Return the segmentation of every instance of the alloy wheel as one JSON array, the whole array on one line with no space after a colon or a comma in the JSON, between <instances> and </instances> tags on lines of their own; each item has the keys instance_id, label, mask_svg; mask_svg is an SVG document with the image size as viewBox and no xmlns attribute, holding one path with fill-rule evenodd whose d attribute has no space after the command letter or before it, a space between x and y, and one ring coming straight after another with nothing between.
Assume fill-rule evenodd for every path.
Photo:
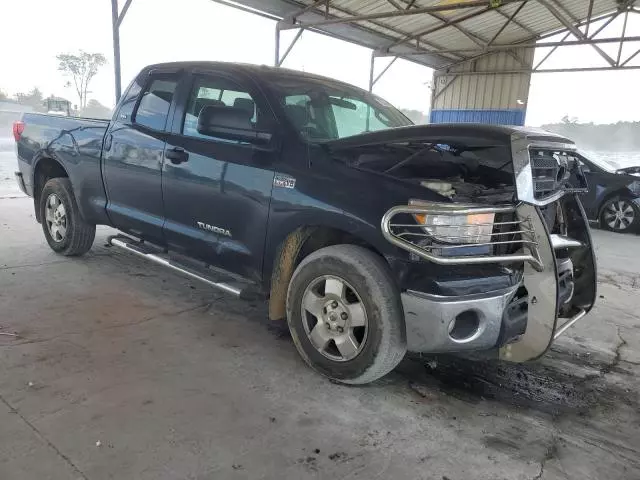
<instances>
[{"instance_id":1,"label":"alloy wheel","mask_svg":"<svg viewBox=\"0 0 640 480\"><path fill-rule=\"evenodd\" d=\"M65 239L67 230L67 219L65 206L56 194L50 194L46 201L45 218L50 235L55 242L61 242Z\"/></svg>"},{"instance_id":2,"label":"alloy wheel","mask_svg":"<svg viewBox=\"0 0 640 480\"><path fill-rule=\"evenodd\" d=\"M352 360L362 351L366 341L368 330L368 320L365 307L359 295L353 287L343 279L335 276L322 276L313 280L305 290L302 300L302 318L304 328L309 340L316 350L324 356L334 361L342 362Z\"/></svg>"},{"instance_id":3,"label":"alloy wheel","mask_svg":"<svg viewBox=\"0 0 640 480\"><path fill-rule=\"evenodd\" d=\"M611 229L621 231L628 229L633 223L635 219L635 212L632 205L626 200L620 199L608 203L603 210L603 220Z\"/></svg>"}]
</instances>

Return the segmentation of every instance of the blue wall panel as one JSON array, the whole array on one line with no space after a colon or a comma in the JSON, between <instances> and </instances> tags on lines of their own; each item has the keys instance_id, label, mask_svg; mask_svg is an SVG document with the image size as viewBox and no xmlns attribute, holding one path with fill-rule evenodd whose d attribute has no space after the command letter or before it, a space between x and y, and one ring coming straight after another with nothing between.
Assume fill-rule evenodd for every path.
<instances>
[{"instance_id":1,"label":"blue wall panel","mask_svg":"<svg viewBox=\"0 0 640 480\"><path fill-rule=\"evenodd\" d=\"M523 126L525 118L525 109L485 110L459 109L443 109L441 110L432 110L430 116L430 123L473 123L494 124Z\"/></svg>"}]
</instances>

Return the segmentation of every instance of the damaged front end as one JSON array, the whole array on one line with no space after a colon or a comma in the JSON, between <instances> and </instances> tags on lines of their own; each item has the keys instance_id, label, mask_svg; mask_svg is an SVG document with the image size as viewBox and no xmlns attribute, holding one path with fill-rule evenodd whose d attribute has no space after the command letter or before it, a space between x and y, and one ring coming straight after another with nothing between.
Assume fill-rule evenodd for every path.
<instances>
[{"instance_id":1,"label":"damaged front end","mask_svg":"<svg viewBox=\"0 0 640 480\"><path fill-rule=\"evenodd\" d=\"M587 186L574 153L576 147L569 142L514 130L510 137L509 182L504 179L502 168L477 167L473 183L468 179L420 180L421 186L438 194L441 200L412 199L408 204L389 209L381 220L383 236L392 244L408 252L413 262L428 262L439 268L449 265L451 269L482 265L476 272L489 271L499 265L512 280L508 285L497 285L459 295L403 287L402 300L405 312L409 351L430 353L447 352L486 356L519 362L535 359L545 353L555 338L580 319L592 308L596 293L596 264L587 220L578 196ZM400 168L394 166L384 171L401 177Z\"/></svg>"}]
</instances>

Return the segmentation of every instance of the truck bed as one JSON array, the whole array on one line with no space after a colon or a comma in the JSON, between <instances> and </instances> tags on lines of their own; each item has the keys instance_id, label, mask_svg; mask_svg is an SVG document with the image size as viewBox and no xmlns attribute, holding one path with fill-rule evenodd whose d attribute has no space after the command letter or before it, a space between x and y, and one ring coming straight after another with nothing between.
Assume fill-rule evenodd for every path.
<instances>
[{"instance_id":1,"label":"truck bed","mask_svg":"<svg viewBox=\"0 0 640 480\"><path fill-rule=\"evenodd\" d=\"M76 196L83 199L79 206L85 218L98 219L103 218L106 198L101 172L100 162L103 140L110 121L98 119L75 117L63 117L52 115L33 113L25 113L22 117L24 128L21 141L17 143L18 162L26 195L34 196L34 184L37 180L35 174L40 160L48 158L56 160L67 169L67 174L74 186Z\"/></svg>"}]
</instances>

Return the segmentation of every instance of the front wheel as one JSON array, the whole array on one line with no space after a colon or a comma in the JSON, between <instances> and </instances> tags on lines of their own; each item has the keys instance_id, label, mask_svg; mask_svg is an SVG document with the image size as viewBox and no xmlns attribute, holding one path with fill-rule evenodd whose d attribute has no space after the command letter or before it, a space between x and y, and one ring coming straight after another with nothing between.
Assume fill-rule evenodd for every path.
<instances>
[{"instance_id":1,"label":"front wheel","mask_svg":"<svg viewBox=\"0 0 640 480\"><path fill-rule=\"evenodd\" d=\"M640 212L637 206L629 199L622 197L615 197L606 201L601 210L600 219L600 223L601 227L607 230L622 233L637 230L640 219Z\"/></svg>"},{"instance_id":2,"label":"front wheel","mask_svg":"<svg viewBox=\"0 0 640 480\"><path fill-rule=\"evenodd\" d=\"M353 245L337 245L323 248L306 257L296 269L289 286L287 300L287 320L296 347L303 359L316 371L338 382L349 384L363 384L376 380L391 371L402 359L406 351L406 334L400 294L385 262L378 255L364 248Z\"/></svg>"},{"instance_id":3,"label":"front wheel","mask_svg":"<svg viewBox=\"0 0 640 480\"><path fill-rule=\"evenodd\" d=\"M71 184L68 178L52 178L46 182L40 196L40 214L45 237L51 249L65 256L80 256L87 252L93 244L96 229L94 225L88 224L81 216L74 196Z\"/></svg>"}]
</instances>

